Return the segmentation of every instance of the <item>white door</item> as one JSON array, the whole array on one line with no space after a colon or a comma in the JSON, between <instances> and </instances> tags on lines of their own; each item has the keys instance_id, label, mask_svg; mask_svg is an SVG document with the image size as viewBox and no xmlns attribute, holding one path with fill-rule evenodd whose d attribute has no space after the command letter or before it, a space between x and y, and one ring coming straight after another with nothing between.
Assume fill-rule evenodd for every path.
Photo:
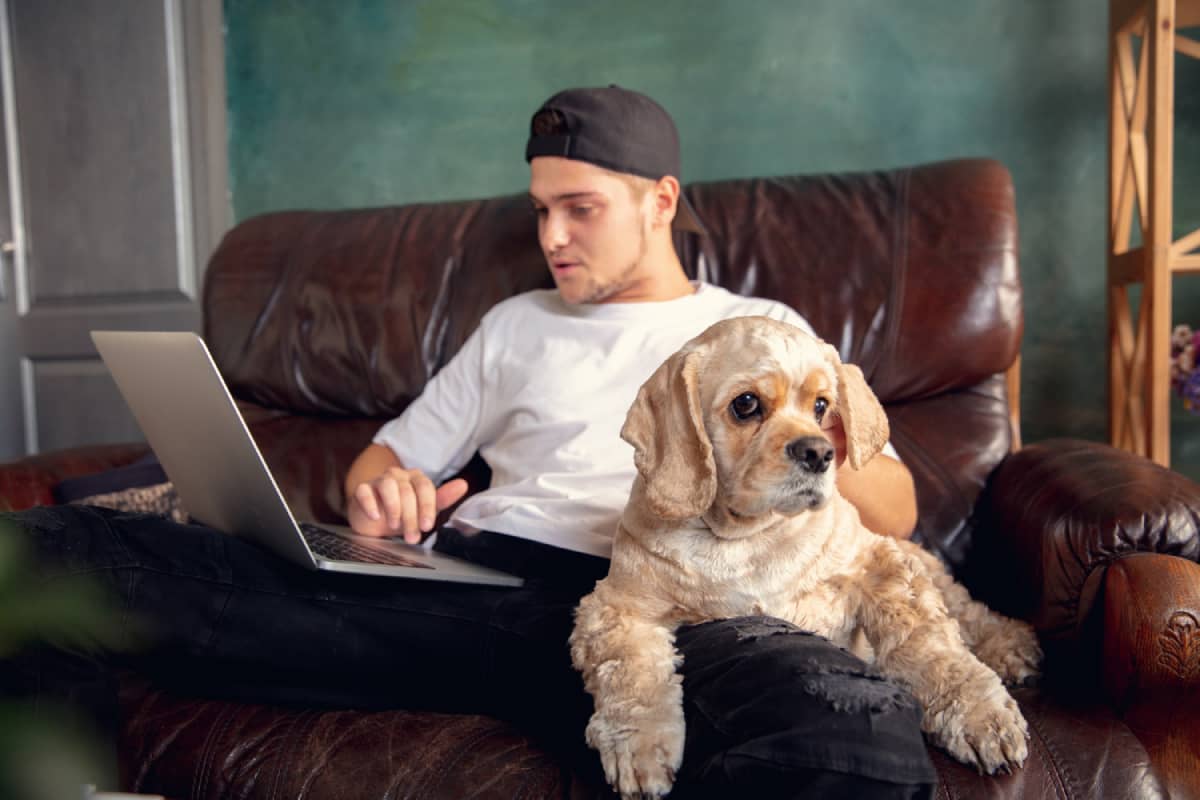
<instances>
[{"instance_id":1,"label":"white door","mask_svg":"<svg viewBox=\"0 0 1200 800\"><path fill-rule=\"evenodd\" d=\"M89 341L90 329L199 330L199 294L206 258L229 223L225 172L224 90L220 0L0 0L0 64L4 149L0 189L0 460L81 445L143 438Z\"/></svg>"}]
</instances>

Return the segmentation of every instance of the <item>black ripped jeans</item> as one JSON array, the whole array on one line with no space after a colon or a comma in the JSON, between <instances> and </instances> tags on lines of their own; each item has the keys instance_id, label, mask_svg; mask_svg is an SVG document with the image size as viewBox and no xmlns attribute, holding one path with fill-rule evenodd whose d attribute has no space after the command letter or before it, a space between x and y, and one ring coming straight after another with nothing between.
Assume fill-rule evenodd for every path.
<instances>
[{"instance_id":1,"label":"black ripped jeans","mask_svg":"<svg viewBox=\"0 0 1200 800\"><path fill-rule=\"evenodd\" d=\"M492 533L469 537L443 530L438 549L524 574L528 583L518 589L310 572L278 559L253 545L200 526L176 525L164 519L73 505L0 516L12 523L0 535L26 535L43 578L88 573L103 582L142 629L142 649L119 658L44 649L10 661L2 672L8 692L32 690L66 696L112 724L112 666L132 666L171 688L203 695L313 707L414 708L483 713L505 718L601 780L597 758L582 742L591 703L566 649L576 603L607 570L607 561ZM935 776L921 736L916 701L845 651L776 619L743 617L680 629L687 730L684 762L671 797L931 798Z\"/></svg>"}]
</instances>

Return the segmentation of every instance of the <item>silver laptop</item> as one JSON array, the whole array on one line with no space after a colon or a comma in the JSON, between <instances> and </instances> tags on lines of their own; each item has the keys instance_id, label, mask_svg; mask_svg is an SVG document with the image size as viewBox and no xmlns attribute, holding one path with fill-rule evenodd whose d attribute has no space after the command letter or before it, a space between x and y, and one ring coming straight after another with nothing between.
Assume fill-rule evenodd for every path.
<instances>
[{"instance_id":1,"label":"silver laptop","mask_svg":"<svg viewBox=\"0 0 1200 800\"><path fill-rule=\"evenodd\" d=\"M342 572L509 586L522 586L522 578L395 540L358 536L346 527L300 521L291 512L252 437L202 338L191 332L93 331L90 336L190 516L212 528L252 540L302 567Z\"/></svg>"}]
</instances>

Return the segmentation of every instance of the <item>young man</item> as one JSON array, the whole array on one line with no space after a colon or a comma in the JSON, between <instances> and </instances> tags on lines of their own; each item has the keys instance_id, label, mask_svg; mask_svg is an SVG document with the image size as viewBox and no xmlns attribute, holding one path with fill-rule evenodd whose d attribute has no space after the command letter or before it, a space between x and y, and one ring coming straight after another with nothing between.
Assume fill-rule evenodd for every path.
<instances>
[{"instance_id":1,"label":"young man","mask_svg":"<svg viewBox=\"0 0 1200 800\"><path fill-rule=\"evenodd\" d=\"M634 475L631 451L618 432L640 384L680 345L720 318L760 313L808 327L795 312L776 302L735 296L714 286L688 281L673 247L672 226L701 229L680 193L678 136L668 114L643 94L612 88L568 90L551 97L533 117L526 153L538 235L557 288L513 297L491 309L462 349L400 417L387 424L354 463L346 479L347 517L358 532L417 541L432 530L436 514L463 498L464 482L446 481L478 450L492 468L492 486L461 503L434 543L435 548L522 574L528 581L519 589L395 580L353 580L300 570L211 530L72 507L15 516L53 569L98 574L159 632L152 651L137 664L156 677L212 693L319 705L422 708L489 713L512 720L599 780L598 758L584 747L583 732L592 707L566 651L576 603L606 571L609 543ZM742 618L680 629L688 734L676 795L783 797L925 797L935 779L920 735L917 704L842 650L774 620ZM881 455L859 472L839 472L839 485L876 531L908 536L916 518L911 477L896 459ZM58 668L45 661L19 665L35 685L76 680L94 661L59 652Z\"/></svg>"}]
</instances>

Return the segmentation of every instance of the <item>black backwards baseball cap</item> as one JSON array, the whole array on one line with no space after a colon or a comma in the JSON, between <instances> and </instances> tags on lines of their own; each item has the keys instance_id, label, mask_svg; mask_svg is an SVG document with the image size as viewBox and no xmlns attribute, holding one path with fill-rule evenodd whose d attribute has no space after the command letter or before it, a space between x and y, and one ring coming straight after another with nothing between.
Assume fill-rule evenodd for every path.
<instances>
[{"instance_id":1,"label":"black backwards baseball cap","mask_svg":"<svg viewBox=\"0 0 1200 800\"><path fill-rule=\"evenodd\" d=\"M578 88L561 91L547 100L532 117L525 156L527 163L540 156L556 156L590 163L609 170L657 180L668 174L681 181L680 143L676 126L667 111L652 99L638 92L611 85L603 88ZM702 234L706 231L681 191L674 223L675 228Z\"/></svg>"}]
</instances>

